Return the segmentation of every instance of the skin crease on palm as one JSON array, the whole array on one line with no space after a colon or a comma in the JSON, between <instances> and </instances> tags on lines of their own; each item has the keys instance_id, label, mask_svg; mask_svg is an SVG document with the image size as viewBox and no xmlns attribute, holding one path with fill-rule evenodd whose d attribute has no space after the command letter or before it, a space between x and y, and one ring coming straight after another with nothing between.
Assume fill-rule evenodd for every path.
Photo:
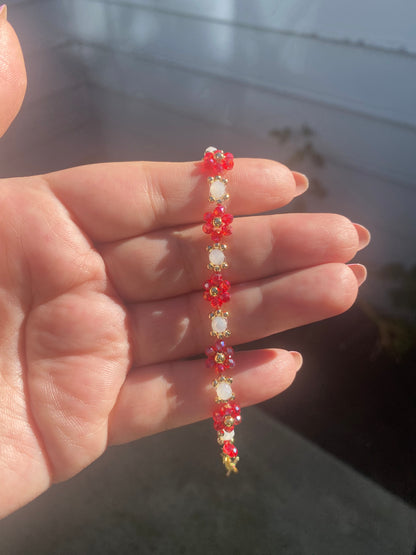
<instances>
[{"instance_id":1,"label":"skin crease on palm","mask_svg":"<svg viewBox=\"0 0 416 555\"><path fill-rule=\"evenodd\" d=\"M210 339L206 305L201 296L201 284L206 276L206 240L201 231L201 219L207 205L205 181L198 162L178 163L130 162L77 167L45 175L0 180L0 380L0 517L7 515L45 491L52 483L70 478L99 457L108 445L126 442L166 429L210 417L214 398L203 360L189 360L204 351ZM231 265L228 276L233 285L229 319L235 345L344 312L355 302L358 288L365 278L365 267L347 263L369 242L369 232L342 216L331 214L292 214L246 217L282 207L307 188L302 177L275 161L237 158L232 176L233 188L228 210L237 216L229 243ZM262 401L289 387L302 363L302 356L279 349L237 352L234 391L243 406ZM25 68L18 40L3 11L0 15L0 135L4 134L21 107L26 85Z\"/></svg>"}]
</instances>

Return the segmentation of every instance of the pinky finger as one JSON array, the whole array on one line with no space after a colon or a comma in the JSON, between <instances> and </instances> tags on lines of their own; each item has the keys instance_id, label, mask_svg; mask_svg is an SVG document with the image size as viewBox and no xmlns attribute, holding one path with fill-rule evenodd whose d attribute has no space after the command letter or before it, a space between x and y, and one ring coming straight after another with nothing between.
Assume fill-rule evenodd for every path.
<instances>
[{"instance_id":1,"label":"pinky finger","mask_svg":"<svg viewBox=\"0 0 416 555\"><path fill-rule=\"evenodd\" d=\"M171 428L177 427L208 418L213 412L215 393L210 383L210 370L206 369L203 359L191 361L177 361L133 369L128 375L121 389L118 399L109 419L109 444L121 444ZM301 354L277 349L267 349L254 351L238 352L236 356L237 366L233 374L236 378L232 387L238 401L243 407L263 401L280 393L290 386L302 362Z\"/></svg>"}]
</instances>

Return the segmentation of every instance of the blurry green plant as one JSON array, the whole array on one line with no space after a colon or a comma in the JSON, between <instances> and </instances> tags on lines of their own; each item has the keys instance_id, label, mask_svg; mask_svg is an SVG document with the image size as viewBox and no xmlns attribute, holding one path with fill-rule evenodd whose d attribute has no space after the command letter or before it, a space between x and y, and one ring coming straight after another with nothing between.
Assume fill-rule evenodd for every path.
<instances>
[{"instance_id":1,"label":"blurry green plant","mask_svg":"<svg viewBox=\"0 0 416 555\"><path fill-rule=\"evenodd\" d=\"M359 305L363 312L376 325L378 338L374 354L380 351L384 352L395 360L400 361L407 353L416 348L416 264L408 269L400 263L389 263L371 274L390 284L388 291L392 306L390 313L374 307L367 300L360 300ZM320 178L315 175L325 166L325 157L315 146L316 132L305 124L298 128L285 127L279 128L273 128L269 133L288 153L288 157L282 161L289 167L299 169L308 174L310 184L308 193L322 199L327 196L328 192ZM307 200L302 196L295 199L293 206L294 211L301 212L307 210Z\"/></svg>"},{"instance_id":2,"label":"blurry green plant","mask_svg":"<svg viewBox=\"0 0 416 555\"><path fill-rule=\"evenodd\" d=\"M405 309L411 318L416 324L416 264L407 269L402 263L389 263L381 268L378 273L380 278L393 284L393 286L389 290L389 295L394 306L401 309Z\"/></svg>"},{"instance_id":3,"label":"blurry green plant","mask_svg":"<svg viewBox=\"0 0 416 555\"><path fill-rule=\"evenodd\" d=\"M315 131L305 124L298 129L294 129L290 127L275 128L270 131L269 135L277 140L279 144L288 148L290 152L288 158L283 161L288 167L297 169L305 167L309 178L309 192L320 198L326 197L328 193L321 180L315 176L312 168L316 168L318 171L325 166L325 158L316 148L314 144L314 139L316 135ZM305 200L302 197L296 200L296 211L302 211L306 210Z\"/></svg>"},{"instance_id":4,"label":"blurry green plant","mask_svg":"<svg viewBox=\"0 0 416 555\"><path fill-rule=\"evenodd\" d=\"M400 363L405 357L409 353L416 348L416 325L404 317L394 316L391 314L384 313L374 308L367 300L360 299L358 303L361 309L368 318L373 322L377 329L377 343L373 349L372 357L376 357L381 351L385 353L397 363Z\"/></svg>"},{"instance_id":5,"label":"blurry green plant","mask_svg":"<svg viewBox=\"0 0 416 555\"><path fill-rule=\"evenodd\" d=\"M374 272L381 280L390 283L388 293L393 307L392 314L387 314L375 309L365 301L360 301L360 306L368 317L374 322L378 329L379 343L378 348L385 351L397 361L399 361L412 350L416 348L416 264L408 268L401 263L394 262L382 266L378 271ZM401 311L401 315L393 315L396 311Z\"/></svg>"}]
</instances>

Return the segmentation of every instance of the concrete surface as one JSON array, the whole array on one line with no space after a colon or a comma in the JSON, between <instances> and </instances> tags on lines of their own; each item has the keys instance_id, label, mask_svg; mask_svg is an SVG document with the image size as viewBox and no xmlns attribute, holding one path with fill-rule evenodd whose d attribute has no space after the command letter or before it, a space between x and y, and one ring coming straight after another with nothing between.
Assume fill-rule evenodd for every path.
<instances>
[{"instance_id":1,"label":"concrete surface","mask_svg":"<svg viewBox=\"0 0 416 555\"><path fill-rule=\"evenodd\" d=\"M224 475L211 425L205 422L145 439L130 445L112 448L98 461L72 480L56 486L26 507L0 522L0 551L1 555L52 554L66 555L91 554L224 554L343 555L410 555L416 543L416 511L269 417L257 408L244 410L244 421L237 433L241 456L240 474L227 479Z\"/></svg>"}]
</instances>

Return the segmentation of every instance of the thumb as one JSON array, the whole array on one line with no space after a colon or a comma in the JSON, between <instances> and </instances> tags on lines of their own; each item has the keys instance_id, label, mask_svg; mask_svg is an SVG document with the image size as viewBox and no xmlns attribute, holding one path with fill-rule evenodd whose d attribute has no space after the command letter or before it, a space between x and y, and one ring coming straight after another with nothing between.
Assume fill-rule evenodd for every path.
<instances>
[{"instance_id":1,"label":"thumb","mask_svg":"<svg viewBox=\"0 0 416 555\"><path fill-rule=\"evenodd\" d=\"M0 137L2 137L18 113L22 104L26 89L26 71L23 56L18 39L12 27L7 21L7 7L3 4L0 8Z\"/></svg>"}]
</instances>

